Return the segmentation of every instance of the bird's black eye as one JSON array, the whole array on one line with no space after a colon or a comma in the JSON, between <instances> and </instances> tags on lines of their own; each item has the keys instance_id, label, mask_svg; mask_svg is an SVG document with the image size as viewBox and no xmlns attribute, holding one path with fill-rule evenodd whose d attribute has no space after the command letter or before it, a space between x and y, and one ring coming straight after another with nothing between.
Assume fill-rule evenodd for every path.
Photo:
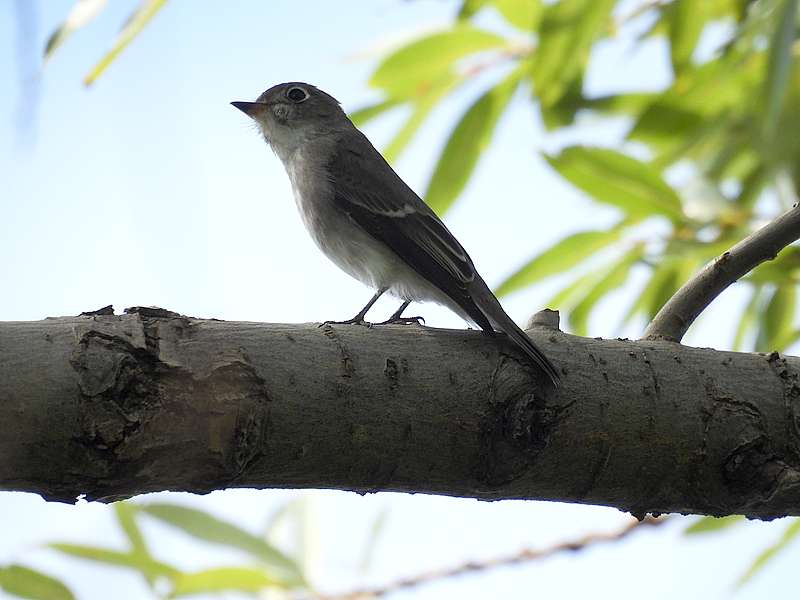
<instances>
[{"instance_id":1,"label":"bird's black eye","mask_svg":"<svg viewBox=\"0 0 800 600\"><path fill-rule=\"evenodd\" d=\"M288 98L294 102L299 103L304 101L310 96L303 88L297 87L292 87L287 90L286 94Z\"/></svg>"}]
</instances>

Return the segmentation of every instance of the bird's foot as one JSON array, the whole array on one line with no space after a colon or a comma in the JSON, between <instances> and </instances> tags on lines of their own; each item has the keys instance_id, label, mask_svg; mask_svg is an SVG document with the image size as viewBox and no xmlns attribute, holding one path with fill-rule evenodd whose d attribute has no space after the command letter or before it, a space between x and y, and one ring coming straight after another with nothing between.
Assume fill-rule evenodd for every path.
<instances>
[{"instance_id":1,"label":"bird's foot","mask_svg":"<svg viewBox=\"0 0 800 600\"><path fill-rule=\"evenodd\" d=\"M401 324L415 324L420 326L424 326L425 322L424 318L420 316L416 316L412 317L391 317L385 321L373 324L376 326L382 325Z\"/></svg>"},{"instance_id":2,"label":"bird's foot","mask_svg":"<svg viewBox=\"0 0 800 600\"><path fill-rule=\"evenodd\" d=\"M362 317L355 317L350 319L342 321L326 321L320 324L318 327L322 327L330 325L358 325L368 327L368 328L373 326L373 323L365 321Z\"/></svg>"}]
</instances>

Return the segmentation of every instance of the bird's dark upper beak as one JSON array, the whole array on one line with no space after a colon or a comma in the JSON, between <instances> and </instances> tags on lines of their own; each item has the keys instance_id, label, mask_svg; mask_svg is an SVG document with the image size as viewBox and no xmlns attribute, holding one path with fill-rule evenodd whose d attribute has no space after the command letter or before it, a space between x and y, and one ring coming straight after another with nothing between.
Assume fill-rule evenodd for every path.
<instances>
[{"instance_id":1,"label":"bird's dark upper beak","mask_svg":"<svg viewBox=\"0 0 800 600\"><path fill-rule=\"evenodd\" d=\"M266 105L264 103L256 102L235 101L230 103L232 105L246 114L251 117L252 117L260 110Z\"/></svg>"}]
</instances>

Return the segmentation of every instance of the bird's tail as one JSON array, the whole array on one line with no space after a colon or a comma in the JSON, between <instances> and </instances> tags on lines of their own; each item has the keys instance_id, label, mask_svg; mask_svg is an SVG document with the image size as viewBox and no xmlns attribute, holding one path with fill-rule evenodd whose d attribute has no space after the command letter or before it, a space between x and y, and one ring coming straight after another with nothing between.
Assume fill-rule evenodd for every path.
<instances>
[{"instance_id":1,"label":"bird's tail","mask_svg":"<svg viewBox=\"0 0 800 600\"><path fill-rule=\"evenodd\" d=\"M483 293L472 294L472 298L491 323L494 328L506 334L551 381L556 388L560 381L560 375L554 366L539 348L535 345L531 339L511 318L504 310L494 295L484 284L485 289Z\"/></svg>"}]
</instances>

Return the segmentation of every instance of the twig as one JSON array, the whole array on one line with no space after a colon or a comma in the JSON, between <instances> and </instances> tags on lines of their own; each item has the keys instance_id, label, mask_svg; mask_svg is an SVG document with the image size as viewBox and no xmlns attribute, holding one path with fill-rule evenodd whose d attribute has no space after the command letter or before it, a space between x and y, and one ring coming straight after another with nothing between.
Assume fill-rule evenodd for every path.
<instances>
[{"instance_id":1,"label":"twig","mask_svg":"<svg viewBox=\"0 0 800 600\"><path fill-rule=\"evenodd\" d=\"M614 532L589 534L574 541L559 543L545 549L524 549L513 555L478 562L472 561L451 568L419 574L408 578L400 579L387 585L348 592L340 595L327 595L317 596L318 600L368 600L380 597L392 592L403 590L434 581L482 571L501 566L507 566L549 557L565 551L579 551L591 545L621 540L640 528L647 526L660 525L670 517L657 517L647 516L641 521L634 518L621 529Z\"/></svg>"},{"instance_id":2,"label":"twig","mask_svg":"<svg viewBox=\"0 0 800 600\"><path fill-rule=\"evenodd\" d=\"M661 309L648 326L644 334L645 339L662 339L677 342L681 340L690 326L700 314L722 291L763 262L774 259L783 248L800 238L800 208L796 206L753 233L707 265L677 291Z\"/></svg>"}]
</instances>

